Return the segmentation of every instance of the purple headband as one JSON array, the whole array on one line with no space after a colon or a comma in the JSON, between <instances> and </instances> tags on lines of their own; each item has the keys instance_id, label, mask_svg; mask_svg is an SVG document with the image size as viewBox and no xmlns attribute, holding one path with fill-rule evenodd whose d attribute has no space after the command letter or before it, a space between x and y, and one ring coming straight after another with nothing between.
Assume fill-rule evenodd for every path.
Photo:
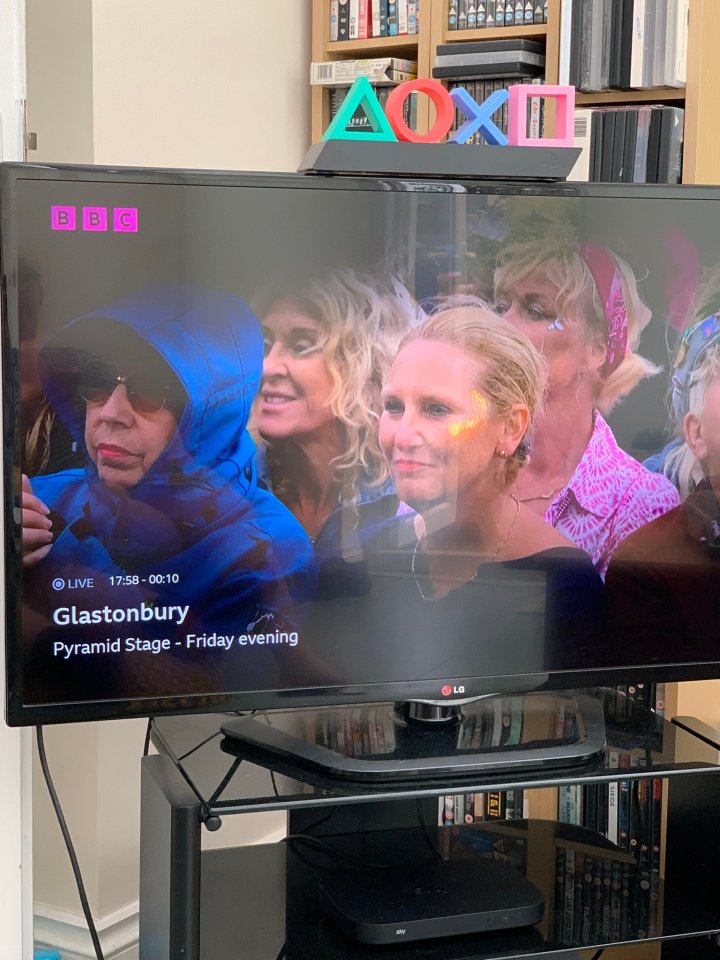
<instances>
[{"instance_id":1,"label":"purple headband","mask_svg":"<svg viewBox=\"0 0 720 960\"><path fill-rule=\"evenodd\" d=\"M607 327L606 359L599 372L602 379L607 379L619 366L626 355L628 331L628 314L620 276L615 259L605 247L597 245L583 245L578 249L592 276L602 304Z\"/></svg>"}]
</instances>

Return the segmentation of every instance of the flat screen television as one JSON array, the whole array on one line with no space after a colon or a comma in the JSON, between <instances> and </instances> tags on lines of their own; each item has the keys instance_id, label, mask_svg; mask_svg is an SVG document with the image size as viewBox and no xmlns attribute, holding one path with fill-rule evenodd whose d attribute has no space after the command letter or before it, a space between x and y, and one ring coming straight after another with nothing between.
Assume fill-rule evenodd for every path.
<instances>
[{"instance_id":1,"label":"flat screen television","mask_svg":"<svg viewBox=\"0 0 720 960\"><path fill-rule=\"evenodd\" d=\"M434 181L3 164L1 168L5 582L8 722L15 725L200 711L232 711L406 700L451 701L496 692L575 688L645 679L705 678L720 675L716 423L720 190L689 187Z\"/></svg>"}]
</instances>

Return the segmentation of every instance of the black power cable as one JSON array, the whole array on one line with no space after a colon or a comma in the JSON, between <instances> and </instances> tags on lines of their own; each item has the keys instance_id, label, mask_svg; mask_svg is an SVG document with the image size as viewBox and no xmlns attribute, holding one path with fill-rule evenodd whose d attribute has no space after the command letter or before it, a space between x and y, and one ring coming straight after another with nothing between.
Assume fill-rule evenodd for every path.
<instances>
[{"instance_id":1,"label":"black power cable","mask_svg":"<svg viewBox=\"0 0 720 960\"><path fill-rule=\"evenodd\" d=\"M318 838L302 833L299 834L289 834L285 836L281 842L286 842L290 844L297 842L302 842L318 850L328 856L334 859L349 862L356 866L383 869L388 869L393 865L385 863L378 863L357 858L341 850L337 849L330 844Z\"/></svg>"},{"instance_id":2,"label":"black power cable","mask_svg":"<svg viewBox=\"0 0 720 960\"><path fill-rule=\"evenodd\" d=\"M52 778L49 769L44 743L43 729L41 725L36 725L36 734L38 751L41 767L68 853L71 863L83 911L92 941L97 960L105 960L98 935L89 905L78 861L68 828Z\"/></svg>"},{"instance_id":3,"label":"black power cable","mask_svg":"<svg viewBox=\"0 0 720 960\"><path fill-rule=\"evenodd\" d=\"M142 757L148 756L151 740L151 733L152 729L153 717L149 717L147 723Z\"/></svg>"}]
</instances>

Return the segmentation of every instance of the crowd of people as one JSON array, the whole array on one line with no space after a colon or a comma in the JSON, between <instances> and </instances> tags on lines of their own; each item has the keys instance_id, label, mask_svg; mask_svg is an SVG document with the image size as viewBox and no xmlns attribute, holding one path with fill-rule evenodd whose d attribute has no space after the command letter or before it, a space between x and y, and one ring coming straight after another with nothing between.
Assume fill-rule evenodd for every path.
<instances>
[{"instance_id":1,"label":"crowd of people","mask_svg":"<svg viewBox=\"0 0 720 960\"><path fill-rule=\"evenodd\" d=\"M343 682L350 678L398 680L478 672L552 671L621 661L628 664L715 659L720 620L720 310L702 289L667 371L641 355L641 336L652 319L630 266L606 246L528 242L507 245L496 258L492 304L468 297L418 305L399 277L349 267L264 288L247 303L233 295L178 285L144 290L64 325L44 343L27 347L23 494L24 629L32 675L47 674L58 629L47 584L56 579L105 578L92 606L110 608L121 584L123 602L189 609L161 668L119 666L106 682L134 697L156 688L159 673L169 694ZM620 447L606 418L646 377L667 376L674 437L643 464ZM241 658L224 658L220 644L188 650L186 636L257 637ZM60 434L74 459L56 461L50 437ZM87 680L73 664L63 684L78 687Z\"/></svg>"}]
</instances>

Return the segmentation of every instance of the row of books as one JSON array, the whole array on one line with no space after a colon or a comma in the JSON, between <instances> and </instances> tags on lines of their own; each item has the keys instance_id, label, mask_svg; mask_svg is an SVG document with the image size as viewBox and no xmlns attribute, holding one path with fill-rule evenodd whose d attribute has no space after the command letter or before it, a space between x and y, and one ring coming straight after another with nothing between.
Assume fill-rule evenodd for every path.
<instances>
[{"instance_id":1,"label":"row of books","mask_svg":"<svg viewBox=\"0 0 720 960\"><path fill-rule=\"evenodd\" d=\"M528 814L527 799L522 788L502 791L490 791L483 793L439 796L438 801L438 825L448 827L463 823L467 824L498 820L513 820L526 818Z\"/></svg>"},{"instance_id":2,"label":"row of books","mask_svg":"<svg viewBox=\"0 0 720 960\"><path fill-rule=\"evenodd\" d=\"M687 59L688 25L688 0L565 0L561 9L559 83L570 84L587 93L611 88L624 89L644 89L663 86L682 87L685 83Z\"/></svg>"},{"instance_id":3,"label":"row of books","mask_svg":"<svg viewBox=\"0 0 720 960\"><path fill-rule=\"evenodd\" d=\"M575 144L582 147L582 153L569 179L580 181L640 183L677 183L681 182L684 120L684 110L678 107L657 105L648 105L637 107L613 107L575 110Z\"/></svg>"},{"instance_id":4,"label":"row of books","mask_svg":"<svg viewBox=\"0 0 720 960\"><path fill-rule=\"evenodd\" d=\"M449 91L458 86L464 87L477 102L481 103L489 97L494 91L504 89L515 84L524 84L541 82L538 78L530 76L511 78L504 78L499 79L487 78L483 80L465 80L447 83ZM528 124L527 135L532 138L538 138L543 136L544 121L544 100L539 97L530 97L528 103ZM508 115L508 101L492 117L493 121L503 133L507 133ZM450 132L451 136L465 122L466 117L456 110ZM485 143L479 133L475 133L467 140L468 144Z\"/></svg>"},{"instance_id":5,"label":"row of books","mask_svg":"<svg viewBox=\"0 0 720 960\"><path fill-rule=\"evenodd\" d=\"M572 784L560 786L558 794L559 818L561 822L579 825L605 837L624 852L630 854L648 871L659 873L663 781L659 778L637 780L619 780L604 784ZM609 760L611 765L619 765L619 769L631 769L637 761L629 751Z\"/></svg>"},{"instance_id":6,"label":"row of books","mask_svg":"<svg viewBox=\"0 0 720 960\"><path fill-rule=\"evenodd\" d=\"M475 29L518 26L547 23L548 0L449 0L447 27L451 30Z\"/></svg>"},{"instance_id":7,"label":"row of books","mask_svg":"<svg viewBox=\"0 0 720 960\"><path fill-rule=\"evenodd\" d=\"M619 779L606 784L564 785L558 789L559 819L563 822L580 825L604 837L622 854L631 858L634 865L632 888L635 897L629 904L632 909L629 918L639 937L652 936L656 931L661 861L663 792L663 778ZM665 691L663 683L638 684L587 692L604 700L606 718L609 724L620 723L627 734L628 749L621 749L612 743L607 748L608 769L622 771L643 767L647 760L647 729L648 711L662 717L665 711ZM563 934L563 943L584 943L583 932L576 931L577 939L567 939ZM633 723L638 722L637 746L633 747ZM568 923L566 910L562 923Z\"/></svg>"},{"instance_id":8,"label":"row of books","mask_svg":"<svg viewBox=\"0 0 720 960\"><path fill-rule=\"evenodd\" d=\"M331 120L336 116L349 90L349 86L336 86L329 89L329 108ZM356 131L371 131L373 128L361 103L347 124L346 129ZM415 129L417 122L417 94L412 93L403 101L403 116L405 121L411 129ZM392 89L392 86L371 84L373 91L377 97L383 110Z\"/></svg>"},{"instance_id":9,"label":"row of books","mask_svg":"<svg viewBox=\"0 0 720 960\"><path fill-rule=\"evenodd\" d=\"M418 32L420 0L330 0L330 41L357 40L388 36L413 35Z\"/></svg>"},{"instance_id":10,"label":"row of books","mask_svg":"<svg viewBox=\"0 0 720 960\"><path fill-rule=\"evenodd\" d=\"M646 882L641 876L636 863L630 858L621 858L611 852L599 849L591 854L559 843L556 847L555 877L556 881L552 927L552 940L561 946L574 947L595 943L612 943L658 935L660 924L659 875Z\"/></svg>"},{"instance_id":11,"label":"row of books","mask_svg":"<svg viewBox=\"0 0 720 960\"><path fill-rule=\"evenodd\" d=\"M504 824L500 822L456 826L439 832L438 843L442 855L447 858L486 857L503 861L525 876L531 861L534 865L533 882L539 885L545 897L548 923L547 940L557 948L568 948L600 943L613 943L657 935L661 928L662 912L659 875L655 874L649 879L645 878L633 857L575 827L532 821Z\"/></svg>"}]
</instances>

